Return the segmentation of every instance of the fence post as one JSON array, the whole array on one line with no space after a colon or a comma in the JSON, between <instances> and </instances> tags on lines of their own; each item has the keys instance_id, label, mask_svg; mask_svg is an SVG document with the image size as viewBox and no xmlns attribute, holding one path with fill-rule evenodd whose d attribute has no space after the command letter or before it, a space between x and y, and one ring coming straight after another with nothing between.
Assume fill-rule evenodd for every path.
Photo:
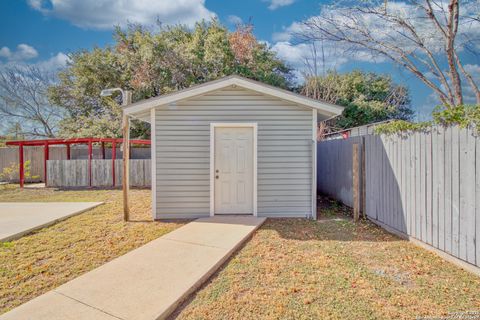
<instances>
[{"instance_id":1,"label":"fence post","mask_svg":"<svg viewBox=\"0 0 480 320\"><path fill-rule=\"evenodd\" d=\"M117 141L113 140L112 145L112 180L112 187L115 188L116 180L115 173L115 169L116 151L116 142Z\"/></svg>"},{"instance_id":2,"label":"fence post","mask_svg":"<svg viewBox=\"0 0 480 320\"><path fill-rule=\"evenodd\" d=\"M71 155L70 144L68 143L67 142L66 147L67 160L70 160L71 159Z\"/></svg>"},{"instance_id":3,"label":"fence post","mask_svg":"<svg viewBox=\"0 0 480 320\"><path fill-rule=\"evenodd\" d=\"M353 149L353 156L352 163L353 171L352 169L353 175L353 197L354 217L354 221L358 221L359 219L360 205L360 186L359 153L360 149L358 143L355 143L352 145Z\"/></svg>"},{"instance_id":4,"label":"fence post","mask_svg":"<svg viewBox=\"0 0 480 320\"><path fill-rule=\"evenodd\" d=\"M49 159L49 146L47 142L45 142L44 147L44 178L45 186L48 186L47 167L47 162Z\"/></svg>"},{"instance_id":5,"label":"fence post","mask_svg":"<svg viewBox=\"0 0 480 320\"><path fill-rule=\"evenodd\" d=\"M88 142L88 173L89 187L92 187L92 155L93 151L92 146L92 142L90 139Z\"/></svg>"},{"instance_id":6,"label":"fence post","mask_svg":"<svg viewBox=\"0 0 480 320\"><path fill-rule=\"evenodd\" d=\"M366 153L365 155L366 149L365 142L365 138L366 137L362 136L361 143L361 179L362 193L361 198L362 212L363 218L366 218Z\"/></svg>"},{"instance_id":7,"label":"fence post","mask_svg":"<svg viewBox=\"0 0 480 320\"><path fill-rule=\"evenodd\" d=\"M24 175L24 147L22 143L20 143L19 146L19 176L20 188L22 188L23 190L25 180Z\"/></svg>"},{"instance_id":8,"label":"fence post","mask_svg":"<svg viewBox=\"0 0 480 320\"><path fill-rule=\"evenodd\" d=\"M130 181L129 176L130 172L129 167L129 161L130 153L129 155L130 147L129 138L130 130L130 121L128 116L124 114L123 117L123 183L123 199L124 217L124 221L129 221L129 206L128 201L129 185Z\"/></svg>"}]
</instances>

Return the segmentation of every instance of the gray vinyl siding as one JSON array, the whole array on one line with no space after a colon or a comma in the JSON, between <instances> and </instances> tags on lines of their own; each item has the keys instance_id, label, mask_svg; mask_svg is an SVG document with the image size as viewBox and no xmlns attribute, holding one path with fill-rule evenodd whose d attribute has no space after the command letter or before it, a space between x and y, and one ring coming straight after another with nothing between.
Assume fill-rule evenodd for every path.
<instances>
[{"instance_id":1,"label":"gray vinyl siding","mask_svg":"<svg viewBox=\"0 0 480 320\"><path fill-rule=\"evenodd\" d=\"M211 92L206 95L177 102L173 105L157 107L155 112L156 152L156 218L191 218L209 215L210 198L210 177L209 165L210 123L221 122L254 122L258 124L257 167L257 216L281 217L288 216L304 217L311 214L312 194L312 110L275 98L259 94L253 91L237 88L231 88Z\"/></svg>"}]
</instances>

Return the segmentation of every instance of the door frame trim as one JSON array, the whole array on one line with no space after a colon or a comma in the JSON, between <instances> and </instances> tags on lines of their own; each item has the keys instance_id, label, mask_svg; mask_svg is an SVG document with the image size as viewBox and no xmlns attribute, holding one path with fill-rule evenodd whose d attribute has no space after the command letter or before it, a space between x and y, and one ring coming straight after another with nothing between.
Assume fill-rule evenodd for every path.
<instances>
[{"instance_id":1,"label":"door frame trim","mask_svg":"<svg viewBox=\"0 0 480 320\"><path fill-rule=\"evenodd\" d=\"M210 123L210 216L215 216L215 174L214 170L215 156L215 128L226 127L226 128L245 127L253 129L253 212L253 216L257 217L257 137L258 127L257 123L234 123Z\"/></svg>"}]
</instances>

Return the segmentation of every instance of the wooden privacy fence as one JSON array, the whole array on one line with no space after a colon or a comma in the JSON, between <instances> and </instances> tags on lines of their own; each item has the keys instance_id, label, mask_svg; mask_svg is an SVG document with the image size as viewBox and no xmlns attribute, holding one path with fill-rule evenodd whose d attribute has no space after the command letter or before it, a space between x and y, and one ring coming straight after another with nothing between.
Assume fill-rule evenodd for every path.
<instances>
[{"instance_id":1,"label":"wooden privacy fence","mask_svg":"<svg viewBox=\"0 0 480 320\"><path fill-rule=\"evenodd\" d=\"M29 182L44 182L44 146L30 146L28 147L24 147L24 157L25 161L30 160L30 168L31 176L36 176L36 178L26 180ZM19 162L18 147L6 147L4 148L0 148L0 172L2 172L4 168L9 167L13 164L18 165ZM66 160L67 158L66 146L51 146L49 149L49 159L54 160ZM88 159L88 150L86 146L71 146L71 159ZM150 148L132 148L130 155L131 159L150 159ZM93 159L102 159L102 148L95 146L93 149ZM112 148L105 148L105 159L111 159L112 155ZM117 147L116 152L116 157L121 159L123 155L121 150Z\"/></svg>"},{"instance_id":2,"label":"wooden privacy fence","mask_svg":"<svg viewBox=\"0 0 480 320\"><path fill-rule=\"evenodd\" d=\"M428 131L389 136L368 135L356 141L362 145L365 152L365 169L359 174L365 186L363 207L367 217L471 264L480 267L480 139L472 129L435 127ZM351 148L354 138L345 140L335 140L318 143L319 168L323 167L321 161L326 161L326 167L317 171L318 190L331 196L350 206L353 202L353 180L347 176L352 172Z\"/></svg>"},{"instance_id":3,"label":"wooden privacy fence","mask_svg":"<svg viewBox=\"0 0 480 320\"><path fill-rule=\"evenodd\" d=\"M80 187L113 187L112 160L101 160L92 160L92 164L91 177L88 171L88 160L47 160L48 187L63 187L67 188ZM135 160L130 160L130 186L137 187L147 187L151 186L151 163L150 159L139 159ZM115 186L121 186L123 174L123 160L115 160Z\"/></svg>"},{"instance_id":4,"label":"wooden privacy fence","mask_svg":"<svg viewBox=\"0 0 480 320\"><path fill-rule=\"evenodd\" d=\"M363 137L357 136L349 139L341 140L328 140L324 142L318 143L317 158L317 189L320 193L328 195L340 201L346 205L352 207L354 206L353 199L353 144L362 144ZM361 165L362 154L358 158L358 164L361 169ZM360 199L360 204L363 208L363 199ZM360 146L360 154L364 148ZM359 188L362 188L362 183ZM360 192L364 191L360 189Z\"/></svg>"}]
</instances>

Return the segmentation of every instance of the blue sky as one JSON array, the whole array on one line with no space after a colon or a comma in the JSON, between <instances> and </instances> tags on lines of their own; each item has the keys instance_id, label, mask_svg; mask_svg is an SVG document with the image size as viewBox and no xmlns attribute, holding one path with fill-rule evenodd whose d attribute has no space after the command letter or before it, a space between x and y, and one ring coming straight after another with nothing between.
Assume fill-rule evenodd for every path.
<instances>
[{"instance_id":1,"label":"blue sky","mask_svg":"<svg viewBox=\"0 0 480 320\"><path fill-rule=\"evenodd\" d=\"M233 29L236 21L252 21L255 27L255 34L259 40L267 41L290 65L297 69L302 69L303 65L299 60L298 55L302 48L290 43L283 35L294 24L320 12L321 1L303 0L245 0L239 1L205 0L144 0L130 1L99 0L1 0L0 5L0 63L36 63L53 69L65 64L69 52L112 44L112 25L123 24L128 20L152 24L156 17L167 23L182 23L191 24L196 20L216 15L228 28ZM427 117L433 107L431 95L431 90L413 76L386 62L379 63L354 60L335 56L329 58L329 67L341 72L357 69L391 74L395 81L408 87L411 93L414 107L420 115L420 119ZM467 62L473 64L478 63L475 57L467 57Z\"/></svg>"}]
</instances>

